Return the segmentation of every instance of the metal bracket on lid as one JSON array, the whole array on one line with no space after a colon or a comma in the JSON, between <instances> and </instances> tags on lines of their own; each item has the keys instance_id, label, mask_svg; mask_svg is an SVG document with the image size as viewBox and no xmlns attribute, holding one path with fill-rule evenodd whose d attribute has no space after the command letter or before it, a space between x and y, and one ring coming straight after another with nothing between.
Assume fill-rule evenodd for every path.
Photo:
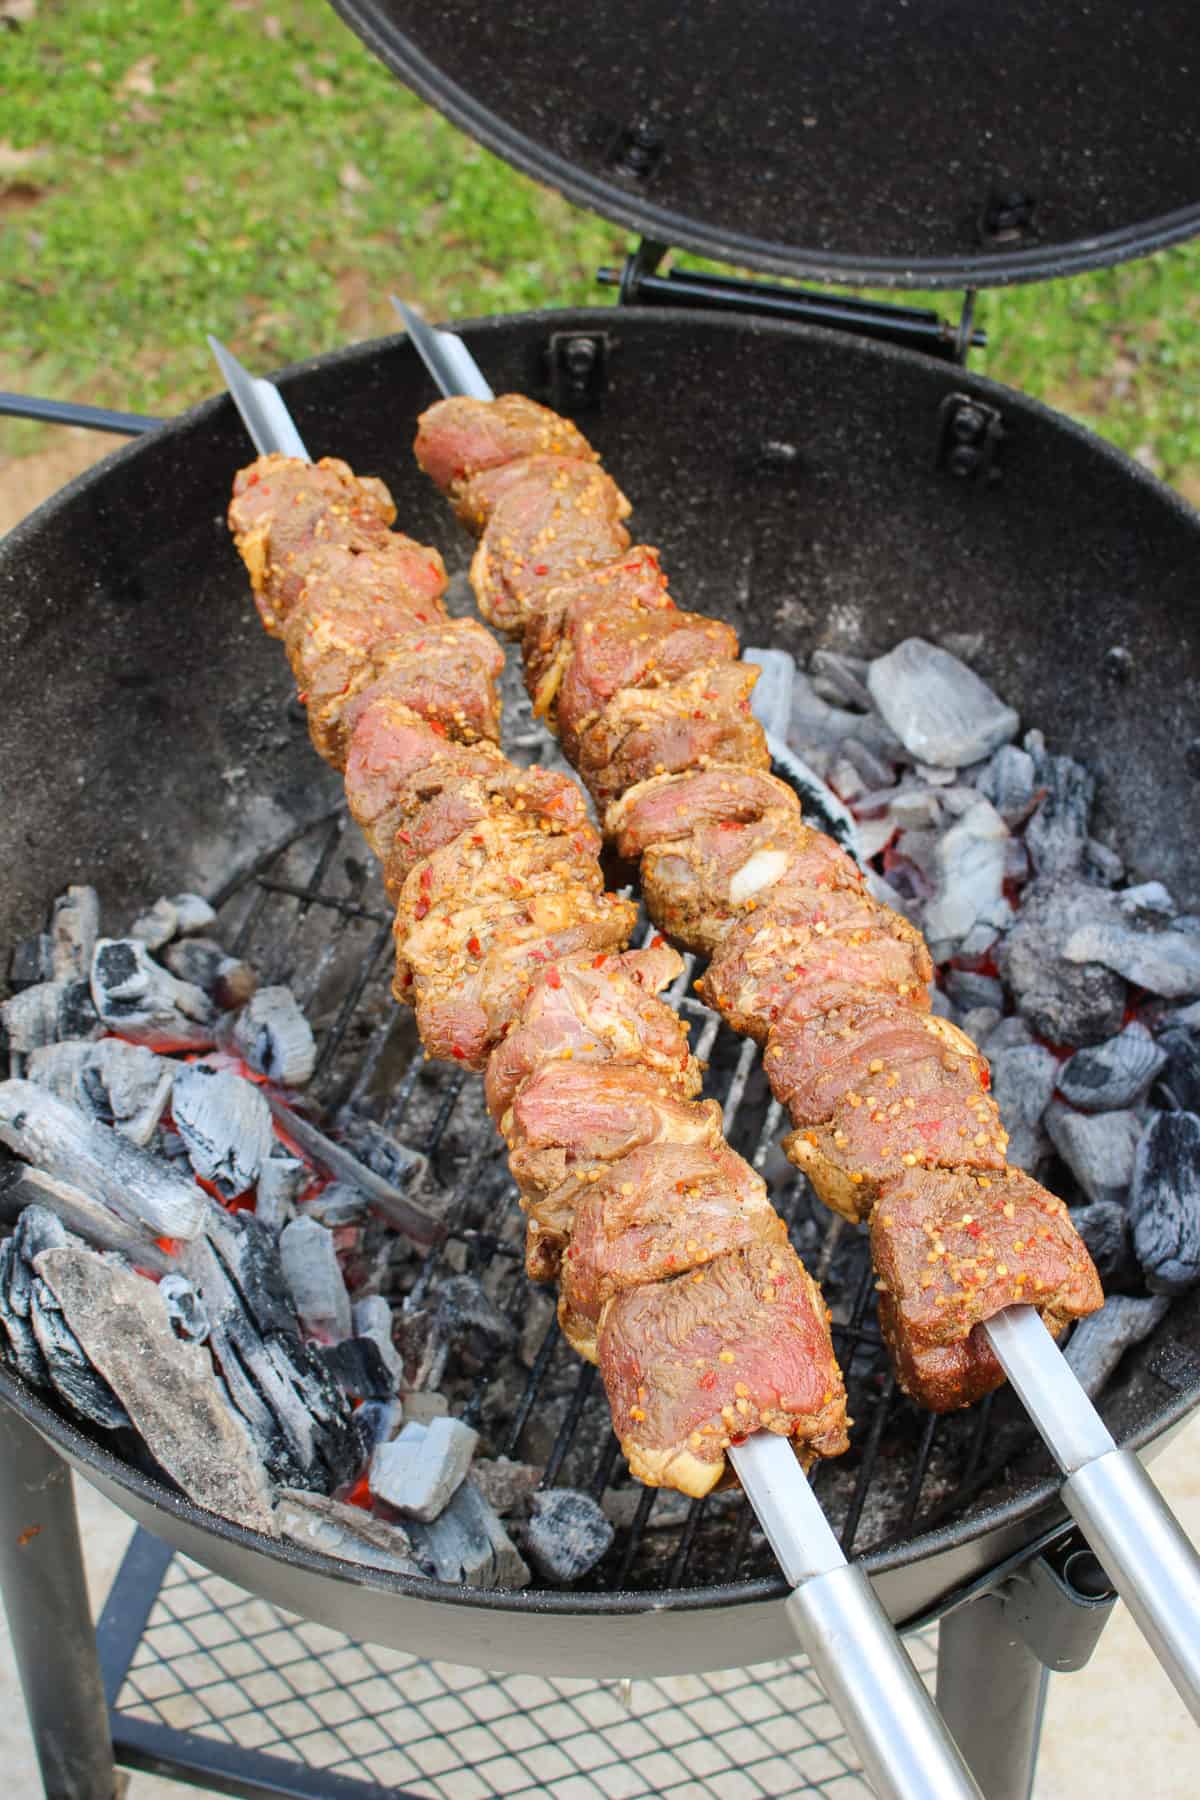
<instances>
[{"instance_id":1,"label":"metal bracket on lid","mask_svg":"<svg viewBox=\"0 0 1200 1800\"><path fill-rule=\"evenodd\" d=\"M812 324L917 350L943 361L963 363L970 349L987 347L986 333L972 325L973 295L958 322L950 322L933 310L736 278L677 268L659 272L671 246L647 238L628 256L622 268L602 267L596 272L600 284L619 288L619 303L628 305L684 307L747 313Z\"/></svg>"},{"instance_id":2,"label":"metal bracket on lid","mask_svg":"<svg viewBox=\"0 0 1200 1800\"><path fill-rule=\"evenodd\" d=\"M609 355L613 345L609 334L557 331L550 335L547 351L550 402L555 410L573 415L590 409L598 404L607 388Z\"/></svg>"}]
</instances>

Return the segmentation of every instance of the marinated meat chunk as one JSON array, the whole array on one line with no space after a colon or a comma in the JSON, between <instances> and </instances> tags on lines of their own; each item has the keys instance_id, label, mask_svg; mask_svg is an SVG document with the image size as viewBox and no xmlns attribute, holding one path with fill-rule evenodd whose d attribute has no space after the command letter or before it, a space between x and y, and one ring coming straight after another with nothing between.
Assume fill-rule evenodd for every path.
<instances>
[{"instance_id":1,"label":"marinated meat chunk","mask_svg":"<svg viewBox=\"0 0 1200 1800\"><path fill-rule=\"evenodd\" d=\"M694 672L672 685L624 691L609 702L597 720L582 732L575 765L602 813L628 789L654 776L718 762L766 770L770 761L764 733L750 711L750 695L759 671L752 665L736 662Z\"/></svg>"},{"instance_id":2,"label":"marinated meat chunk","mask_svg":"<svg viewBox=\"0 0 1200 1800\"><path fill-rule=\"evenodd\" d=\"M654 845L686 837L701 826L754 823L770 812L801 813L800 802L792 787L767 772L717 764L700 769L652 777L630 789L608 808L604 822L606 836L614 841L620 856L633 861Z\"/></svg>"},{"instance_id":3,"label":"marinated meat chunk","mask_svg":"<svg viewBox=\"0 0 1200 1800\"><path fill-rule=\"evenodd\" d=\"M436 908L398 943L395 997L413 1004L427 1053L482 1071L490 1053L516 1020L529 990L543 968L577 951L604 952L623 948L636 921L636 907L630 902L581 884L535 894L524 902Z\"/></svg>"},{"instance_id":4,"label":"marinated meat chunk","mask_svg":"<svg viewBox=\"0 0 1200 1800\"><path fill-rule=\"evenodd\" d=\"M430 853L408 876L397 899L396 934L401 942L418 923L438 908L453 913L468 900L473 907L491 900L506 906L569 885L597 891L604 885L598 861L600 838L592 825L583 824L570 834L538 830L535 822L526 822L522 815L506 809L478 822L472 829Z\"/></svg>"},{"instance_id":5,"label":"marinated meat chunk","mask_svg":"<svg viewBox=\"0 0 1200 1800\"><path fill-rule=\"evenodd\" d=\"M262 623L270 634L278 636L302 586L311 557L324 546L353 546L367 551L385 541L396 510L385 484L373 478L360 478L341 460L329 457L315 464L275 454L258 458L236 475L227 521L247 570Z\"/></svg>"},{"instance_id":6,"label":"marinated meat chunk","mask_svg":"<svg viewBox=\"0 0 1200 1800\"><path fill-rule=\"evenodd\" d=\"M788 1156L805 1172L823 1202L852 1220L866 1219L883 1185L912 1167L967 1167L981 1173L1003 1170L1007 1139L989 1091L988 1064L968 1038L948 1021L888 997L866 994L819 1013L787 1009L769 1033L765 1061L773 1092L787 1107L796 1130L783 1141Z\"/></svg>"},{"instance_id":7,"label":"marinated meat chunk","mask_svg":"<svg viewBox=\"0 0 1200 1800\"><path fill-rule=\"evenodd\" d=\"M572 956L547 969L532 987L520 1021L494 1053L488 1065L485 1086L488 1108L497 1123L508 1109L521 1085L548 1061L567 1060L577 1067L606 1062L622 1062L646 1067L684 1099L696 1095L702 1082L699 1068L689 1051L687 1027L670 1007L654 997L683 971L683 961L673 949L663 945L609 956Z\"/></svg>"},{"instance_id":8,"label":"marinated meat chunk","mask_svg":"<svg viewBox=\"0 0 1200 1800\"><path fill-rule=\"evenodd\" d=\"M465 744L499 737L500 704L495 681L504 661L489 633L475 621L458 619L422 627L381 643L370 654L330 651L307 672L306 700L310 735L319 753L337 769L344 766L354 725L365 699L387 696Z\"/></svg>"},{"instance_id":9,"label":"marinated meat chunk","mask_svg":"<svg viewBox=\"0 0 1200 1800\"><path fill-rule=\"evenodd\" d=\"M1071 1321L1096 1311L1104 1302L1097 1273L1063 1203L1021 1171L1012 1168L997 1176L956 1171L914 1169L884 1192L871 1218L870 1237L879 1283L879 1318L903 1388L913 1399L937 1413L970 1404L1003 1382L1002 1371L978 1326L1009 1305L1032 1304L1055 1336Z\"/></svg>"},{"instance_id":10,"label":"marinated meat chunk","mask_svg":"<svg viewBox=\"0 0 1200 1800\"><path fill-rule=\"evenodd\" d=\"M414 452L419 467L446 493L480 472L536 453L595 461L595 454L585 438L571 422L521 395L509 394L487 401L463 397L444 398L419 416Z\"/></svg>"},{"instance_id":11,"label":"marinated meat chunk","mask_svg":"<svg viewBox=\"0 0 1200 1800\"><path fill-rule=\"evenodd\" d=\"M427 806L446 792L475 781L505 784L514 768L492 742L460 746L388 692L369 689L357 696L353 721L345 720L349 736L345 770L346 792L350 810L377 856L387 858L397 831L405 827L409 836ZM415 861L482 815L477 809L464 813L462 824L446 838L439 837L412 857Z\"/></svg>"},{"instance_id":12,"label":"marinated meat chunk","mask_svg":"<svg viewBox=\"0 0 1200 1800\"><path fill-rule=\"evenodd\" d=\"M471 582L481 611L488 622L511 635L519 635L549 590L592 566L613 561L629 543L629 534L619 522L629 511L628 503L608 476L593 463L549 458L533 458L475 478L464 490L464 503L478 503L483 484L504 480L504 489L492 507L471 567Z\"/></svg>"},{"instance_id":13,"label":"marinated meat chunk","mask_svg":"<svg viewBox=\"0 0 1200 1800\"><path fill-rule=\"evenodd\" d=\"M557 1060L547 1063L521 1087L500 1125L510 1149L510 1167L522 1197L522 1204L540 1230L543 1255L551 1274L569 1236L579 1193L603 1178L607 1166L647 1143L713 1146L721 1141L721 1110L715 1101L695 1102L678 1098L648 1069L622 1064L589 1065Z\"/></svg>"},{"instance_id":14,"label":"marinated meat chunk","mask_svg":"<svg viewBox=\"0 0 1200 1800\"><path fill-rule=\"evenodd\" d=\"M725 1471L725 1450L761 1428L792 1437L800 1459L841 1454L848 1446L844 1387L831 1344L827 1311L816 1286L788 1245L756 1245L718 1257L702 1269L620 1293L605 1309L599 1336L599 1360L617 1437L634 1476L651 1486L669 1485L697 1498L712 1490Z\"/></svg>"},{"instance_id":15,"label":"marinated meat chunk","mask_svg":"<svg viewBox=\"0 0 1200 1800\"><path fill-rule=\"evenodd\" d=\"M642 887L654 920L687 948L706 953L714 952L737 920L766 908L777 910L796 900L803 904L816 889L837 888L859 893L864 881L856 864L830 837L804 824L797 809L772 808L760 818L743 824L732 820L696 826L688 835L648 848L642 860Z\"/></svg>"},{"instance_id":16,"label":"marinated meat chunk","mask_svg":"<svg viewBox=\"0 0 1200 1800\"><path fill-rule=\"evenodd\" d=\"M917 1010L929 1010L927 986L934 972L928 950L920 934L901 916L866 894L848 888L812 889L807 900L792 894L786 907L767 909L733 926L696 988L735 1030L761 1041L792 1000L798 1013L822 1011L852 991L872 990L898 997Z\"/></svg>"},{"instance_id":17,"label":"marinated meat chunk","mask_svg":"<svg viewBox=\"0 0 1200 1800\"><path fill-rule=\"evenodd\" d=\"M323 605L335 601L367 606L395 601L412 611L418 624L444 617L442 598L447 586L447 573L439 551L392 530L362 546L356 544L324 543L305 558L303 578L294 603L300 607L314 597Z\"/></svg>"},{"instance_id":18,"label":"marinated meat chunk","mask_svg":"<svg viewBox=\"0 0 1200 1800\"><path fill-rule=\"evenodd\" d=\"M604 1306L620 1292L700 1267L723 1253L756 1243L787 1244L786 1227L769 1203L765 1182L725 1143L710 1147L655 1144L637 1149L612 1166L600 1182L584 1190L576 1208L571 1239L561 1262L559 1317L568 1340L587 1360L596 1361L596 1330Z\"/></svg>"},{"instance_id":19,"label":"marinated meat chunk","mask_svg":"<svg viewBox=\"0 0 1200 1800\"><path fill-rule=\"evenodd\" d=\"M610 602L640 613L666 609L673 604L665 593L666 581L656 549L643 545L632 547L615 561L593 568L551 589L526 624L521 645L526 687L534 705L535 715L553 720L555 700L563 672L573 653L571 641L575 618L585 618L589 607Z\"/></svg>"},{"instance_id":20,"label":"marinated meat chunk","mask_svg":"<svg viewBox=\"0 0 1200 1800\"><path fill-rule=\"evenodd\" d=\"M575 761L583 732L619 692L673 685L692 673L736 660L738 638L729 626L672 608L643 613L624 612L615 616L610 606L602 611L596 605L572 638L573 652L564 671L557 699L557 726L568 760Z\"/></svg>"}]
</instances>

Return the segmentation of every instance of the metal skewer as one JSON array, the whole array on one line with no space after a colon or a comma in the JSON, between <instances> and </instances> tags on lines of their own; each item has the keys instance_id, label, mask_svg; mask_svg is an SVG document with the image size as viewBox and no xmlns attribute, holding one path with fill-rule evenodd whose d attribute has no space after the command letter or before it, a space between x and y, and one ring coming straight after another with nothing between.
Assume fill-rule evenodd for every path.
<instances>
[{"instance_id":1,"label":"metal skewer","mask_svg":"<svg viewBox=\"0 0 1200 1800\"><path fill-rule=\"evenodd\" d=\"M1063 1499L1193 1717L1200 1724L1200 1557L1135 1454L1118 1447L1033 1306L1016 1306L999 1313L981 1327L1035 1427L1066 1477L1060 1490ZM446 396L469 391L454 384L466 358L478 378L470 391L478 397L494 398L465 344L452 333L432 330L395 296L393 302L436 383ZM774 758L788 721L783 705L777 718L761 719ZM800 1514L804 1501L794 1486L785 1490L788 1507ZM742 1460L761 1438L732 1453L742 1476ZM763 1524L786 1572L790 1566L764 1519ZM762 1519L757 1493L743 1476L743 1484ZM821 1666L805 1632L801 1631L815 1664ZM799 1612L801 1588L791 1603ZM750 1452L755 1463L768 1452Z\"/></svg>"},{"instance_id":2,"label":"metal skewer","mask_svg":"<svg viewBox=\"0 0 1200 1800\"><path fill-rule=\"evenodd\" d=\"M798 1636L863 1763L864 1769L880 1800L982 1800L981 1792L860 1566L848 1563L787 1440L761 1432L729 1452L742 1484L793 1592L787 1605ZM276 451L311 461L278 391L268 380L254 377L211 335L208 340L232 397L260 455ZM434 331L396 301L418 348L444 392L461 393L458 376L464 360L475 370L473 398L493 397L468 350L453 334ZM443 353L446 339L457 346L461 356Z\"/></svg>"}]
</instances>

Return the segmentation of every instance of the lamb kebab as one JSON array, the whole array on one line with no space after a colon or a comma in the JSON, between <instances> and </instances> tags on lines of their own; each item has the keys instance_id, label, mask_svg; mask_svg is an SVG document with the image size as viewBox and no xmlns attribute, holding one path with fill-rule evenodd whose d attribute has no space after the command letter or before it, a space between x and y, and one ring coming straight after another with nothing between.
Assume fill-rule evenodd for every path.
<instances>
[{"instance_id":1,"label":"lamb kebab","mask_svg":"<svg viewBox=\"0 0 1200 1800\"><path fill-rule=\"evenodd\" d=\"M982 1054L954 1025L930 1012L931 957L917 930L867 892L862 872L831 839L806 825L793 789L770 774L766 737L749 710L757 669L741 661L731 628L675 605L653 547L629 544L627 502L575 427L520 395L444 399L420 417L415 456L479 540L470 571L481 614L500 631L521 639L529 694L584 780L618 852L641 865L642 890L654 921L678 944L710 959L699 990L733 1028L759 1040L770 1085L795 1127L784 1146L826 1205L869 1228L882 1326L902 1389L935 1412L969 1404L1000 1384L1004 1373L980 1324L1013 1305L1031 1304L1053 1334L1104 1303L1098 1275L1062 1201L1005 1161L1006 1143Z\"/></svg>"},{"instance_id":2,"label":"lamb kebab","mask_svg":"<svg viewBox=\"0 0 1200 1800\"><path fill-rule=\"evenodd\" d=\"M315 748L345 775L348 804L382 863L387 892L396 908L396 996L412 1005L427 1053L485 1073L488 1106L504 1136L527 1218L530 1273L562 1279L561 1317L572 1344L601 1368L618 1437L635 1476L702 1496L723 1476L728 1445L763 1429L791 1439L802 1460L838 1454L847 1446L844 1387L832 1351L827 1313L757 1175L724 1141L717 1102L697 1100L701 1076L678 1016L656 995L683 971L682 959L664 943L626 950L637 907L603 889L597 833L578 785L562 773L513 765L497 747L499 647L479 623L446 617L442 558L391 528L396 511L382 483L356 478L346 464L266 455L238 474L228 517L266 630L282 640L301 692ZM595 556L619 541L618 506L591 507L590 494L606 480L586 461L557 488L582 510L573 540ZM538 451L557 468L559 435Z\"/></svg>"}]
</instances>

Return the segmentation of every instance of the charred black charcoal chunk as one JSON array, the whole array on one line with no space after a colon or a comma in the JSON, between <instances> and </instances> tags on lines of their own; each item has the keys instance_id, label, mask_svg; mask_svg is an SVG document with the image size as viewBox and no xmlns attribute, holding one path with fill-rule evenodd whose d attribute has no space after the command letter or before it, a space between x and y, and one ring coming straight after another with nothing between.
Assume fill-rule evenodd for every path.
<instances>
[{"instance_id":1,"label":"charred black charcoal chunk","mask_svg":"<svg viewBox=\"0 0 1200 1800\"><path fill-rule=\"evenodd\" d=\"M1094 1262L1105 1288L1124 1283L1136 1274L1129 1215L1125 1207L1114 1201L1099 1201L1071 1211L1071 1219Z\"/></svg>"},{"instance_id":2,"label":"charred black charcoal chunk","mask_svg":"<svg viewBox=\"0 0 1200 1800\"><path fill-rule=\"evenodd\" d=\"M1163 1084L1179 1107L1191 1112L1200 1112L1200 1034L1178 1026L1172 1026L1162 1033L1158 1041L1168 1058L1162 1074Z\"/></svg>"},{"instance_id":3,"label":"charred black charcoal chunk","mask_svg":"<svg viewBox=\"0 0 1200 1800\"><path fill-rule=\"evenodd\" d=\"M1035 871L1039 876L1072 874L1082 867L1089 839L1089 824L1095 796L1095 778L1086 766L1067 756L1048 754L1041 733L1033 730L1025 739L1025 749L1034 757L1034 788L1045 792L1024 833Z\"/></svg>"},{"instance_id":4,"label":"charred black charcoal chunk","mask_svg":"<svg viewBox=\"0 0 1200 1800\"><path fill-rule=\"evenodd\" d=\"M318 1346L318 1354L348 1395L356 1399L386 1401L394 1394L395 1383L376 1341L366 1337L349 1337L336 1344Z\"/></svg>"},{"instance_id":5,"label":"charred black charcoal chunk","mask_svg":"<svg viewBox=\"0 0 1200 1800\"><path fill-rule=\"evenodd\" d=\"M1168 1058L1166 1051L1158 1045L1144 1025L1133 1020L1121 1033L1101 1044L1079 1050L1067 1061L1058 1074L1057 1089L1071 1105L1088 1112L1103 1112L1139 1105Z\"/></svg>"},{"instance_id":6,"label":"charred black charcoal chunk","mask_svg":"<svg viewBox=\"0 0 1200 1800\"><path fill-rule=\"evenodd\" d=\"M1184 1112L1162 1112L1153 1117L1138 1146L1130 1207L1136 1253L1150 1291L1167 1295L1182 1294L1200 1282L1200 1115Z\"/></svg>"},{"instance_id":7,"label":"charred black charcoal chunk","mask_svg":"<svg viewBox=\"0 0 1200 1800\"><path fill-rule=\"evenodd\" d=\"M128 1428L131 1422L125 1409L105 1379L93 1368L76 1336L68 1324L53 1292L41 1277L35 1275L31 1293L31 1324L47 1367L50 1383L61 1400L79 1416L109 1431Z\"/></svg>"},{"instance_id":8,"label":"charred black charcoal chunk","mask_svg":"<svg viewBox=\"0 0 1200 1800\"><path fill-rule=\"evenodd\" d=\"M593 1569L607 1552L614 1538L614 1529L596 1501L587 1494L573 1489L549 1489L534 1494L531 1501L531 1517L524 1534L524 1546L531 1562L545 1578L556 1583L571 1584Z\"/></svg>"},{"instance_id":9,"label":"charred black charcoal chunk","mask_svg":"<svg viewBox=\"0 0 1200 1800\"><path fill-rule=\"evenodd\" d=\"M17 942L11 952L7 973L8 985L14 993L50 981L53 974L52 945L49 934L41 932Z\"/></svg>"},{"instance_id":10,"label":"charred black charcoal chunk","mask_svg":"<svg viewBox=\"0 0 1200 1800\"><path fill-rule=\"evenodd\" d=\"M1075 1330L1066 1349L1066 1359L1089 1396L1094 1397L1101 1392L1126 1351L1144 1339L1162 1320L1170 1303L1165 1296L1137 1297L1114 1295L1109 1297L1101 1310L1083 1321Z\"/></svg>"}]
</instances>

